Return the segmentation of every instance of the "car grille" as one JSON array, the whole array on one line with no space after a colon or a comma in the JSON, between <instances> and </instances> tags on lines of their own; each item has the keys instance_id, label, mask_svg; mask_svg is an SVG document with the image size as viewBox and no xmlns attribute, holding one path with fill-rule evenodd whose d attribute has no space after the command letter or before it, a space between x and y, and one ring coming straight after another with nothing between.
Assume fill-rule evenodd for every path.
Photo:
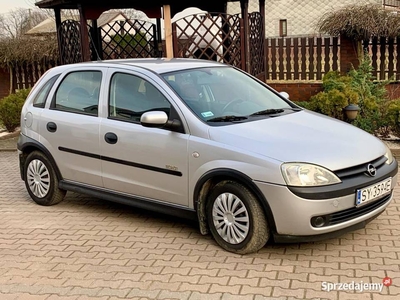
<instances>
[{"instance_id":1,"label":"car grille","mask_svg":"<svg viewBox=\"0 0 400 300\"><path fill-rule=\"evenodd\" d=\"M346 221L356 218L369 213L373 211L387 203L391 199L391 194L390 194L378 200L360 207L354 207L344 210L327 215L324 216L326 222L324 226L329 226L339 224Z\"/></svg>"},{"instance_id":2,"label":"car grille","mask_svg":"<svg viewBox=\"0 0 400 300\"><path fill-rule=\"evenodd\" d=\"M379 169L384 166L385 163L387 159L385 156L383 156L371 161L363 164L348 168L340 170L333 172L342 180L348 178L349 178L363 174L365 174L367 170L367 165L372 164L376 169L379 173Z\"/></svg>"}]
</instances>

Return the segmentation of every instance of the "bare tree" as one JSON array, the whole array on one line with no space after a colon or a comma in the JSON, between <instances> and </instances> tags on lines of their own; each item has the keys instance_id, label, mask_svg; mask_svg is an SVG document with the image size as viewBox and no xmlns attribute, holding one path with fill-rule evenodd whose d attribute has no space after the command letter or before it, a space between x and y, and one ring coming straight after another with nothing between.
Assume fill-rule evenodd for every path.
<instances>
[{"instance_id":1,"label":"bare tree","mask_svg":"<svg viewBox=\"0 0 400 300\"><path fill-rule=\"evenodd\" d=\"M0 36L4 37L13 38L19 38L29 30L47 18L49 16L44 11L37 9L29 9L17 8L7 13L0 15Z\"/></svg>"}]
</instances>

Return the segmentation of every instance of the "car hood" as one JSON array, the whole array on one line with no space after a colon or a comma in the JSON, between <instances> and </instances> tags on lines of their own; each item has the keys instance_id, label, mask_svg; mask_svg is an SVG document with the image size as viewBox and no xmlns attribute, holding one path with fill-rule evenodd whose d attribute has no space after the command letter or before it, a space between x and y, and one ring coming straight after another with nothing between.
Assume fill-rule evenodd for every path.
<instances>
[{"instance_id":1,"label":"car hood","mask_svg":"<svg viewBox=\"0 0 400 300\"><path fill-rule=\"evenodd\" d=\"M211 140L266 156L282 162L307 162L323 166L334 171L365 163L375 159L385 154L386 149L383 143L374 136L347 123L309 111L301 111L275 117L268 117L261 120L239 123L233 125L210 127L209 134Z\"/></svg>"}]
</instances>

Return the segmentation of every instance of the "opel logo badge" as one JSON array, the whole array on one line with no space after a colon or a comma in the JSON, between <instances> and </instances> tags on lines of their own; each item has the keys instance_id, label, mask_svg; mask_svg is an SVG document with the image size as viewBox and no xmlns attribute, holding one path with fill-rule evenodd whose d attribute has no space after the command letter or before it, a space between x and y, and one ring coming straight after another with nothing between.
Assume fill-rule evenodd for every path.
<instances>
[{"instance_id":1,"label":"opel logo badge","mask_svg":"<svg viewBox=\"0 0 400 300\"><path fill-rule=\"evenodd\" d=\"M371 164L368 164L367 169L368 174L373 177L376 175L376 171L377 171L375 167Z\"/></svg>"}]
</instances>

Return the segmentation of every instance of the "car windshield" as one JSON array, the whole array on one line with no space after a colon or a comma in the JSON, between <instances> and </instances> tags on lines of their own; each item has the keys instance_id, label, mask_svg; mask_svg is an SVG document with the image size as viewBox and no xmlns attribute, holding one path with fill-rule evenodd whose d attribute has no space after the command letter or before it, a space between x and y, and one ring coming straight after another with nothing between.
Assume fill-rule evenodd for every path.
<instances>
[{"instance_id":1,"label":"car windshield","mask_svg":"<svg viewBox=\"0 0 400 300\"><path fill-rule=\"evenodd\" d=\"M244 73L232 67L206 67L162 74L164 78L191 110L202 120L208 122L240 122L265 116L275 116L295 107L284 100L265 86Z\"/></svg>"}]
</instances>

